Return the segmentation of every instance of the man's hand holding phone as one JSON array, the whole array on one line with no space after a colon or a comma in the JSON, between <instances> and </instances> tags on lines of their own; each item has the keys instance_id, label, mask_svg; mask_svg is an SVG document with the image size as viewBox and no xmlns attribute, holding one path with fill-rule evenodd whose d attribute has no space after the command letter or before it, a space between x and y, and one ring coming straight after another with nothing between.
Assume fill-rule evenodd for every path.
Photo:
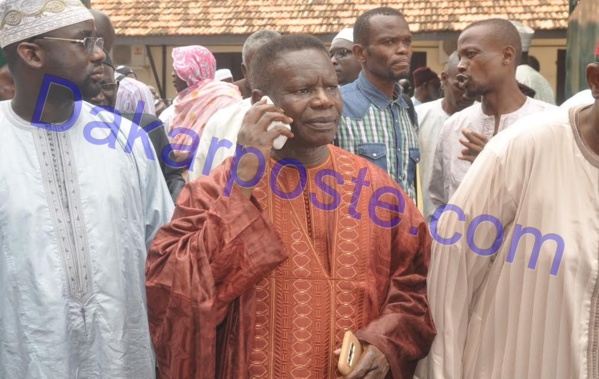
<instances>
[{"instance_id":1,"label":"man's hand holding phone","mask_svg":"<svg viewBox=\"0 0 599 379\"><path fill-rule=\"evenodd\" d=\"M285 138L285 142L287 138L293 138L293 134L289 125L293 120L284 114L284 111L280 108L268 103L267 97L263 97L262 99L253 105L244 117L241 128L238 134L238 138L237 143L243 147L256 149L257 153L261 154L265 161L269 159L271 150L275 141L281 137ZM237 177L244 181L249 181L255 178L260 167L260 159L253 154L244 154L237 167ZM249 198L254 188L241 188L242 192ZM273 125L276 121L282 123Z\"/></svg>"},{"instance_id":2,"label":"man's hand holding phone","mask_svg":"<svg viewBox=\"0 0 599 379\"><path fill-rule=\"evenodd\" d=\"M346 331L344 338L343 344L341 349L336 351L335 354L339 354L338 370L347 379L384 379L389 370L389 365L387 359L381 351L373 345L363 344L359 341L351 331Z\"/></svg>"}]
</instances>

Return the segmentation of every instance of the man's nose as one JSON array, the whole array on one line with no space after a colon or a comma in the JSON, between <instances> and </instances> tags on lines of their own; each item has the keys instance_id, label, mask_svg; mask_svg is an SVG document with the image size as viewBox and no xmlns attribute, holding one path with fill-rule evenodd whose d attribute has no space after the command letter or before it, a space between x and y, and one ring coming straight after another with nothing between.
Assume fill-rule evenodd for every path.
<instances>
[{"instance_id":1,"label":"man's nose","mask_svg":"<svg viewBox=\"0 0 599 379\"><path fill-rule=\"evenodd\" d=\"M464 72L467 70L467 65L464 59L460 59L459 63L458 61L457 69L459 73L463 73Z\"/></svg>"},{"instance_id":2,"label":"man's nose","mask_svg":"<svg viewBox=\"0 0 599 379\"><path fill-rule=\"evenodd\" d=\"M327 88L322 87L317 89L316 88L315 93L313 99L313 103L315 107L318 107L327 108L333 105L334 103L331 92L328 91Z\"/></svg>"},{"instance_id":3,"label":"man's nose","mask_svg":"<svg viewBox=\"0 0 599 379\"><path fill-rule=\"evenodd\" d=\"M411 48L408 44L402 41L403 42L399 42L397 46L396 53L402 55L408 54Z\"/></svg>"},{"instance_id":4,"label":"man's nose","mask_svg":"<svg viewBox=\"0 0 599 379\"><path fill-rule=\"evenodd\" d=\"M94 62L101 62L105 60L106 58L106 56L103 50L98 47L100 46L94 45L93 50L91 56L91 61Z\"/></svg>"}]
</instances>

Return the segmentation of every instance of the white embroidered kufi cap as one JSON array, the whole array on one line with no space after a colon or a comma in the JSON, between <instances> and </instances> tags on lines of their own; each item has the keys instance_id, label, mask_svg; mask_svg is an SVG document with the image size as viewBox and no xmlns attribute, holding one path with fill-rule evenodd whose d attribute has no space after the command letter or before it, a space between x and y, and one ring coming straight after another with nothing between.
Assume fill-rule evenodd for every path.
<instances>
[{"instance_id":1,"label":"white embroidered kufi cap","mask_svg":"<svg viewBox=\"0 0 599 379\"><path fill-rule=\"evenodd\" d=\"M93 19L91 12L82 4L80 0L0 0L0 47L4 47L17 42L23 41L36 36L74 24Z\"/></svg>"},{"instance_id":2,"label":"white embroidered kufi cap","mask_svg":"<svg viewBox=\"0 0 599 379\"><path fill-rule=\"evenodd\" d=\"M534 35L535 31L531 28L517 21L510 21L516 28L520 36L522 48L522 52L528 52L530 48L532 39Z\"/></svg>"},{"instance_id":3,"label":"white embroidered kufi cap","mask_svg":"<svg viewBox=\"0 0 599 379\"><path fill-rule=\"evenodd\" d=\"M333 38L332 42L339 39L343 39L353 43L353 28L346 28L342 30Z\"/></svg>"}]
</instances>

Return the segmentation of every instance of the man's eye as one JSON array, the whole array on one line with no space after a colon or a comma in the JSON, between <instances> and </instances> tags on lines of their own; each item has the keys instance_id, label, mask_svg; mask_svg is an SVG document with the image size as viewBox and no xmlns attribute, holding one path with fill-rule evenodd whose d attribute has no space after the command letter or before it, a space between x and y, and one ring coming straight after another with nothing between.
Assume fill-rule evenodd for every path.
<instances>
[{"instance_id":1,"label":"man's eye","mask_svg":"<svg viewBox=\"0 0 599 379\"><path fill-rule=\"evenodd\" d=\"M312 91L308 88L303 88L305 89L301 89L297 91L296 92L300 94L307 94L311 92Z\"/></svg>"}]
</instances>

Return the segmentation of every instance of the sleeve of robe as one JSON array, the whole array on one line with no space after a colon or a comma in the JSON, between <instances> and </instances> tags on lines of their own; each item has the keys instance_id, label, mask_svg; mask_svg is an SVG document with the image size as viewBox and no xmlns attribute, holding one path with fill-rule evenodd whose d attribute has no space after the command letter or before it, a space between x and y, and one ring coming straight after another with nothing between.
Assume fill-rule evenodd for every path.
<instances>
[{"instance_id":1,"label":"sleeve of robe","mask_svg":"<svg viewBox=\"0 0 599 379\"><path fill-rule=\"evenodd\" d=\"M185 168L174 167L165 162L162 156L162 154L170 145L164 126L161 120L155 117L152 117L152 122L144 123L143 127L154 124L157 120L160 124L147 134L152 142L155 149L157 158L159 162L165 180L173 201L175 202L186 183L183 174L185 172ZM171 153L171 159L174 159Z\"/></svg>"},{"instance_id":2,"label":"sleeve of robe","mask_svg":"<svg viewBox=\"0 0 599 379\"><path fill-rule=\"evenodd\" d=\"M429 184L429 195L431 199L433 207L432 213L425 215L429 221L430 220L435 210L439 207L447 203L448 200L446 191L444 169L448 169L444 165L444 161L443 157L444 153L444 145L447 139L447 122L441 130L438 140L433 159L433 164L430 183Z\"/></svg>"},{"instance_id":3,"label":"sleeve of robe","mask_svg":"<svg viewBox=\"0 0 599 379\"><path fill-rule=\"evenodd\" d=\"M372 321L364 328L356 332L356 337L379 348L385 355L390 365L391 376L395 379L412 378L418 361L428 353L435 334L435 329L429 309L426 293L426 283L430 254L431 238L424 219L414 204L404 192L400 191L406 203L405 210L399 214L401 222L391 230L389 273L389 286L378 317ZM380 199L391 204L398 202L390 200L397 197L381 197ZM381 220L390 220L392 216L380 216ZM409 233L417 231L416 236Z\"/></svg>"},{"instance_id":4,"label":"sleeve of robe","mask_svg":"<svg viewBox=\"0 0 599 379\"><path fill-rule=\"evenodd\" d=\"M130 122L128 118L124 116L121 121L119 137L121 143L132 151L131 156L135 161L138 172L139 189L141 189L140 198L143 209L145 224L144 226L146 247L148 250L159 229L170 220L174 209L174 204L162 175L160 166L156 159L150 159L148 156L148 150L151 154L150 157L155 157L156 153L151 143L145 147L146 141L142 138L134 138L130 145L128 138L140 127Z\"/></svg>"},{"instance_id":5,"label":"sleeve of robe","mask_svg":"<svg viewBox=\"0 0 599 379\"><path fill-rule=\"evenodd\" d=\"M150 328L159 368L163 378L214 378L216 328L223 321L229 305L270 272L286 258L287 254L274 228L262 214L256 204L248 199L235 186L229 196L223 196L230 161L211 174L188 184L180 194L172 221L160 230L151 247L146 267L146 282Z\"/></svg>"},{"instance_id":6,"label":"sleeve of robe","mask_svg":"<svg viewBox=\"0 0 599 379\"><path fill-rule=\"evenodd\" d=\"M519 190L506 179L519 170L518 166L524 164L518 160L510 163L512 167L506 168L505 164L509 159L500 159L494 149L496 142L495 139L488 144L467 173L458 190L451 199L446 210L442 215L438 223L433 220L431 227L433 238L431 265L428 278L428 296L433 316L438 333L426 362L428 378L463 378L466 357L473 352L464 352L474 296L483 283L488 280L489 272L495 261L493 256L487 257L476 254L469 246L468 230L474 218L483 215L489 215L498 219L503 226L512 223L516 210L516 203L513 199ZM497 235L496 228L491 222L481 222L476 228L473 240L476 246L487 248L493 245Z\"/></svg>"}]
</instances>

